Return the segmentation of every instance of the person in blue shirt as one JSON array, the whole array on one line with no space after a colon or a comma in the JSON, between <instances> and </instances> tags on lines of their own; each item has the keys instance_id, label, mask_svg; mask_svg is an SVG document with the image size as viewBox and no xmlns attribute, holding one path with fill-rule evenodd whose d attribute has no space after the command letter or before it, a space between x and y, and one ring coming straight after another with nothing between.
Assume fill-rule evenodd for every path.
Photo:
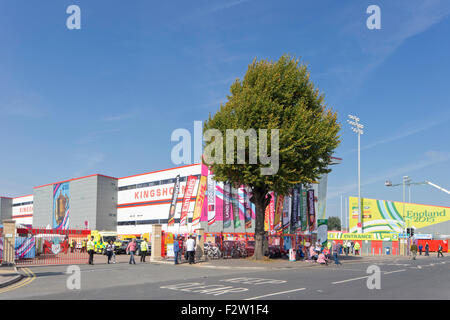
<instances>
[{"instance_id":1,"label":"person in blue shirt","mask_svg":"<svg viewBox=\"0 0 450 320\"><path fill-rule=\"evenodd\" d=\"M179 243L177 238L175 235L174 240L173 248L174 252L174 263L175 265L178 264L178 258L180 250Z\"/></svg>"}]
</instances>

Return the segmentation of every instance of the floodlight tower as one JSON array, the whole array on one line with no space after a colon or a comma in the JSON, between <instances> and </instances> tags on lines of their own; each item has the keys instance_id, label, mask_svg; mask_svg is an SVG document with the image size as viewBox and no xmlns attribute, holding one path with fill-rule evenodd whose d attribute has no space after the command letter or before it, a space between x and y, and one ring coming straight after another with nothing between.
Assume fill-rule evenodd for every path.
<instances>
[{"instance_id":1,"label":"floodlight tower","mask_svg":"<svg viewBox=\"0 0 450 320\"><path fill-rule=\"evenodd\" d=\"M361 120L357 117L353 115L348 115L348 116L350 120L346 121L352 126L352 130L358 135L358 212L359 210L358 219L357 232L360 233L364 232L363 231L362 224L362 213L361 196L360 175L360 137L363 133L363 130L364 126L358 122Z\"/></svg>"}]
</instances>

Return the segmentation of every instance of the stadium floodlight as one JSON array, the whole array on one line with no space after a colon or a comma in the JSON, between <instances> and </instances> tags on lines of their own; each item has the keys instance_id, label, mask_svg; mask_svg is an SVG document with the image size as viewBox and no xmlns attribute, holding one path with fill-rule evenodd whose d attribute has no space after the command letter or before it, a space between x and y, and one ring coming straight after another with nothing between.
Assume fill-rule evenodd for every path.
<instances>
[{"instance_id":1,"label":"stadium floodlight","mask_svg":"<svg viewBox=\"0 0 450 320\"><path fill-rule=\"evenodd\" d=\"M357 230L358 234L363 232L362 225L362 216L361 195L360 170L360 137L363 133L363 130L364 126L358 122L361 120L357 117L353 115L348 115L349 119L352 119L347 121L352 127L352 131L356 133L358 136L358 209L359 213L358 214L358 225Z\"/></svg>"}]
</instances>

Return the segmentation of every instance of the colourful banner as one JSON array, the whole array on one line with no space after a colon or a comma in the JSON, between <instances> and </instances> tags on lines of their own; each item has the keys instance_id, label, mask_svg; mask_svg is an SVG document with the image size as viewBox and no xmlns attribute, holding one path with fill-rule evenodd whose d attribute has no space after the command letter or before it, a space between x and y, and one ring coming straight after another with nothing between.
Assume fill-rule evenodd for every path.
<instances>
[{"instance_id":1,"label":"colourful banner","mask_svg":"<svg viewBox=\"0 0 450 320\"><path fill-rule=\"evenodd\" d=\"M290 233L295 233L299 223L299 216L300 196L300 188L297 186L293 188L291 202L291 218Z\"/></svg>"},{"instance_id":2,"label":"colourful banner","mask_svg":"<svg viewBox=\"0 0 450 320\"><path fill-rule=\"evenodd\" d=\"M252 217L251 204L252 204L250 200L252 194L251 193L251 189L249 188L245 188L243 189L244 201L244 208L245 212L244 213L245 223L245 227L246 229L250 229L252 226Z\"/></svg>"},{"instance_id":3,"label":"colourful banner","mask_svg":"<svg viewBox=\"0 0 450 320\"><path fill-rule=\"evenodd\" d=\"M189 176L187 180L183 199L182 204L180 220L180 226L186 226L187 224L187 217L190 205L190 201L196 184L197 178L196 176Z\"/></svg>"},{"instance_id":4,"label":"colourful banner","mask_svg":"<svg viewBox=\"0 0 450 320\"><path fill-rule=\"evenodd\" d=\"M192 225L196 225L200 223L201 214L204 203L205 196L207 187L207 177L202 175L200 178L196 200L193 216Z\"/></svg>"},{"instance_id":5,"label":"colourful banner","mask_svg":"<svg viewBox=\"0 0 450 320\"><path fill-rule=\"evenodd\" d=\"M214 224L216 220L216 215L215 206L216 196L215 192L216 187L216 183L214 179L214 176L211 170L208 170L207 190L208 220L208 224L209 226Z\"/></svg>"},{"instance_id":6,"label":"colourful banner","mask_svg":"<svg viewBox=\"0 0 450 320\"><path fill-rule=\"evenodd\" d=\"M61 230L67 230L69 227L69 208L70 186L68 181L64 183L60 183L53 186L53 220L52 224L54 229Z\"/></svg>"},{"instance_id":7,"label":"colourful banner","mask_svg":"<svg viewBox=\"0 0 450 320\"><path fill-rule=\"evenodd\" d=\"M274 219L274 225L273 230L275 233L280 231L282 228L282 223L281 219L282 217L282 213L284 197L283 195L277 195L276 198L276 203Z\"/></svg>"},{"instance_id":8,"label":"colourful banner","mask_svg":"<svg viewBox=\"0 0 450 320\"><path fill-rule=\"evenodd\" d=\"M231 188L232 200L231 198L232 205L232 209L234 224L234 228L239 228L241 224L239 213L239 198L238 189L233 187Z\"/></svg>"},{"instance_id":9,"label":"colourful banner","mask_svg":"<svg viewBox=\"0 0 450 320\"><path fill-rule=\"evenodd\" d=\"M315 205L314 203L315 199L314 195L314 191L315 190L311 189L307 191L308 202L307 200L308 206L308 221L309 231L311 232L315 230Z\"/></svg>"},{"instance_id":10,"label":"colourful banner","mask_svg":"<svg viewBox=\"0 0 450 320\"><path fill-rule=\"evenodd\" d=\"M405 228L413 228L417 230L437 224L450 221L450 207L416 204L390 201L361 198L361 206L363 210L362 219L363 233L381 232L390 233L394 232L397 233L403 232ZM350 232L356 232L358 220L358 197L349 197L349 222Z\"/></svg>"},{"instance_id":11,"label":"colourful banner","mask_svg":"<svg viewBox=\"0 0 450 320\"><path fill-rule=\"evenodd\" d=\"M288 234L289 232L290 223L291 203L291 196L285 196L284 199L282 214L282 222L283 224L282 229L284 234Z\"/></svg>"},{"instance_id":12,"label":"colourful banner","mask_svg":"<svg viewBox=\"0 0 450 320\"><path fill-rule=\"evenodd\" d=\"M307 215L307 191L304 186L302 186L300 196L300 223L301 229L302 231L306 231L308 223L307 220L308 216Z\"/></svg>"},{"instance_id":13,"label":"colourful banner","mask_svg":"<svg viewBox=\"0 0 450 320\"><path fill-rule=\"evenodd\" d=\"M177 201L180 187L180 175L177 175L174 185L172 198L170 207L169 212L168 222L168 226L173 226L174 224L174 219Z\"/></svg>"},{"instance_id":14,"label":"colourful banner","mask_svg":"<svg viewBox=\"0 0 450 320\"><path fill-rule=\"evenodd\" d=\"M223 192L223 228L227 228L231 227L232 215L231 194L231 184L229 183L224 183Z\"/></svg>"}]
</instances>

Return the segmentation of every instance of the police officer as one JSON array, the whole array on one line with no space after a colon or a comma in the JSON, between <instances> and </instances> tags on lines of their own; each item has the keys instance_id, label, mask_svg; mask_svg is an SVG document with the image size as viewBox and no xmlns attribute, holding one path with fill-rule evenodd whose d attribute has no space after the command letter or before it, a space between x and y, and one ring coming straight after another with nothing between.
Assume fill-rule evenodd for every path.
<instances>
[{"instance_id":1,"label":"police officer","mask_svg":"<svg viewBox=\"0 0 450 320\"><path fill-rule=\"evenodd\" d=\"M92 235L91 238L87 243L87 250L89 254L89 264L93 265L94 249L94 244L95 246L93 239L94 241L94 237Z\"/></svg>"},{"instance_id":2,"label":"police officer","mask_svg":"<svg viewBox=\"0 0 450 320\"><path fill-rule=\"evenodd\" d=\"M148 244L146 239L144 238L140 245L140 256L141 254L140 262L145 262L145 258L148 250Z\"/></svg>"}]
</instances>

